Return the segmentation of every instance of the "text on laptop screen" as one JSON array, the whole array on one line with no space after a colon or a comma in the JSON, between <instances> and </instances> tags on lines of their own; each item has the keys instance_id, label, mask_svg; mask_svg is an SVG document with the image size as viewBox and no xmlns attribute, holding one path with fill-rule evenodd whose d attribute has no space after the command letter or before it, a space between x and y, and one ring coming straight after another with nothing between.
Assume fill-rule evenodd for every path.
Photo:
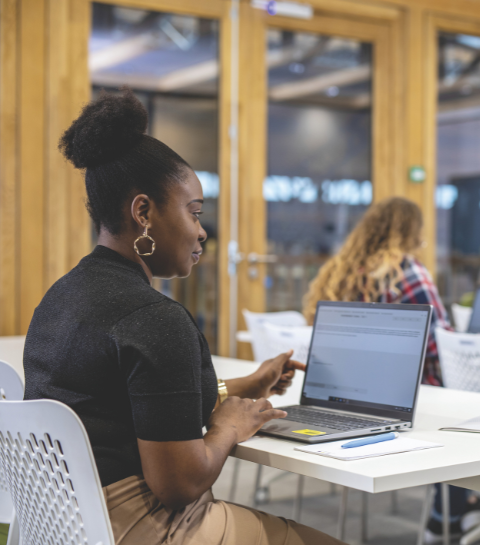
<instances>
[{"instance_id":1,"label":"text on laptop screen","mask_svg":"<svg viewBox=\"0 0 480 545\"><path fill-rule=\"evenodd\" d=\"M381 407L411 412L417 385L419 368L423 354L423 347L426 324L429 314L427 310L401 310L397 309L324 306L318 306L313 339L304 388L304 395L308 398L360 405L367 407Z\"/></svg>"}]
</instances>

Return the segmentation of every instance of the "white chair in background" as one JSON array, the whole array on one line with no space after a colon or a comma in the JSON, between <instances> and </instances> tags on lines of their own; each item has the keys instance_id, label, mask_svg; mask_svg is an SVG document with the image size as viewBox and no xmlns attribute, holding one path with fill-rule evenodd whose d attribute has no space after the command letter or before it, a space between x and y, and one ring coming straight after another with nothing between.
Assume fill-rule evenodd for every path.
<instances>
[{"instance_id":1,"label":"white chair in background","mask_svg":"<svg viewBox=\"0 0 480 545\"><path fill-rule=\"evenodd\" d=\"M291 349L295 350L292 358L306 364L307 360L313 328L312 326L305 326L289 327L272 324L267 322L262 327L262 333L265 350L274 355L285 352Z\"/></svg>"},{"instance_id":2,"label":"white chair in background","mask_svg":"<svg viewBox=\"0 0 480 545\"><path fill-rule=\"evenodd\" d=\"M267 313L255 313L244 309L243 313L251 338L253 352L255 361L262 362L281 352L272 353L266 345L265 342L264 328L263 327L265 323L281 326L293 327L306 326L306 321L304 317L301 313L294 311L277 312Z\"/></svg>"},{"instance_id":3,"label":"white chair in background","mask_svg":"<svg viewBox=\"0 0 480 545\"><path fill-rule=\"evenodd\" d=\"M480 335L475 334L451 332L440 328L436 328L435 334L438 350L443 382L445 387L454 389L480 392Z\"/></svg>"},{"instance_id":4,"label":"white chair in background","mask_svg":"<svg viewBox=\"0 0 480 545\"><path fill-rule=\"evenodd\" d=\"M6 400L15 401L19 401L23 399L24 393L24 386L22 380L16 370L6 362L0 361L0 401ZM16 523L15 512L13 506L6 479L2 469L0 466L0 523L6 524L10 524L8 540L8 545L13 545L19 542L18 528Z\"/></svg>"},{"instance_id":5,"label":"white chair in background","mask_svg":"<svg viewBox=\"0 0 480 545\"><path fill-rule=\"evenodd\" d=\"M8 362L17 372L22 379L24 379L23 362L23 354L26 336L0 336L0 360Z\"/></svg>"},{"instance_id":6,"label":"white chair in background","mask_svg":"<svg viewBox=\"0 0 480 545\"><path fill-rule=\"evenodd\" d=\"M19 522L22 545L50 544L55 545L114 545L114 538L101 485L89 440L82 422L70 408L58 402L49 400L0 402L0 461L6 476Z\"/></svg>"},{"instance_id":7,"label":"white chair in background","mask_svg":"<svg viewBox=\"0 0 480 545\"><path fill-rule=\"evenodd\" d=\"M456 331L462 333L466 332L469 326L470 321L472 313L472 308L463 306L456 303L452 303L451 307L453 318L454 323Z\"/></svg>"}]
</instances>

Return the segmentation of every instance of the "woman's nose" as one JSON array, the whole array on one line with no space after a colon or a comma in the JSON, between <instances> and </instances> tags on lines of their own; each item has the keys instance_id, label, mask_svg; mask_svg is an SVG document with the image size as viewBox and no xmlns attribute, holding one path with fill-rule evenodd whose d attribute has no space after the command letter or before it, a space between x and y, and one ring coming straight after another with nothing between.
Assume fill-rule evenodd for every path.
<instances>
[{"instance_id":1,"label":"woman's nose","mask_svg":"<svg viewBox=\"0 0 480 545\"><path fill-rule=\"evenodd\" d=\"M201 227L199 233L198 241L199 240L201 242L205 242L205 241L207 238L207 234L205 230Z\"/></svg>"}]
</instances>

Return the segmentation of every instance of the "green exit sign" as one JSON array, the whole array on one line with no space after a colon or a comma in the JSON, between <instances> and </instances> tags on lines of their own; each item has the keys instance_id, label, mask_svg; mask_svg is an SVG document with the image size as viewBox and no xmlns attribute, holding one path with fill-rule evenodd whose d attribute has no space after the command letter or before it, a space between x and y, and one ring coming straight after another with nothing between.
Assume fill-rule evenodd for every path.
<instances>
[{"instance_id":1,"label":"green exit sign","mask_svg":"<svg viewBox=\"0 0 480 545\"><path fill-rule=\"evenodd\" d=\"M410 167L409 172L409 180L414 183L421 183L425 181L426 177L426 173L424 167L417 165Z\"/></svg>"}]
</instances>

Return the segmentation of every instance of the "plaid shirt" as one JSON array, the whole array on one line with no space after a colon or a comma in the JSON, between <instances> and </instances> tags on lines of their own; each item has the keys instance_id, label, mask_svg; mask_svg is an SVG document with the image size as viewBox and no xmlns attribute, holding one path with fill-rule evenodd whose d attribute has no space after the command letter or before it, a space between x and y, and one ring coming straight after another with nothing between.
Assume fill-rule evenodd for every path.
<instances>
[{"instance_id":1,"label":"plaid shirt","mask_svg":"<svg viewBox=\"0 0 480 545\"><path fill-rule=\"evenodd\" d=\"M401 265L404 277L395 285L396 290L390 289L379 297L378 302L395 303L428 304L433 306L432 317L428 341L423 379L423 383L433 385L442 385L437 346L434 333L436 327L452 330L447 313L439 296L438 291L428 270L417 260L406 255Z\"/></svg>"}]
</instances>

